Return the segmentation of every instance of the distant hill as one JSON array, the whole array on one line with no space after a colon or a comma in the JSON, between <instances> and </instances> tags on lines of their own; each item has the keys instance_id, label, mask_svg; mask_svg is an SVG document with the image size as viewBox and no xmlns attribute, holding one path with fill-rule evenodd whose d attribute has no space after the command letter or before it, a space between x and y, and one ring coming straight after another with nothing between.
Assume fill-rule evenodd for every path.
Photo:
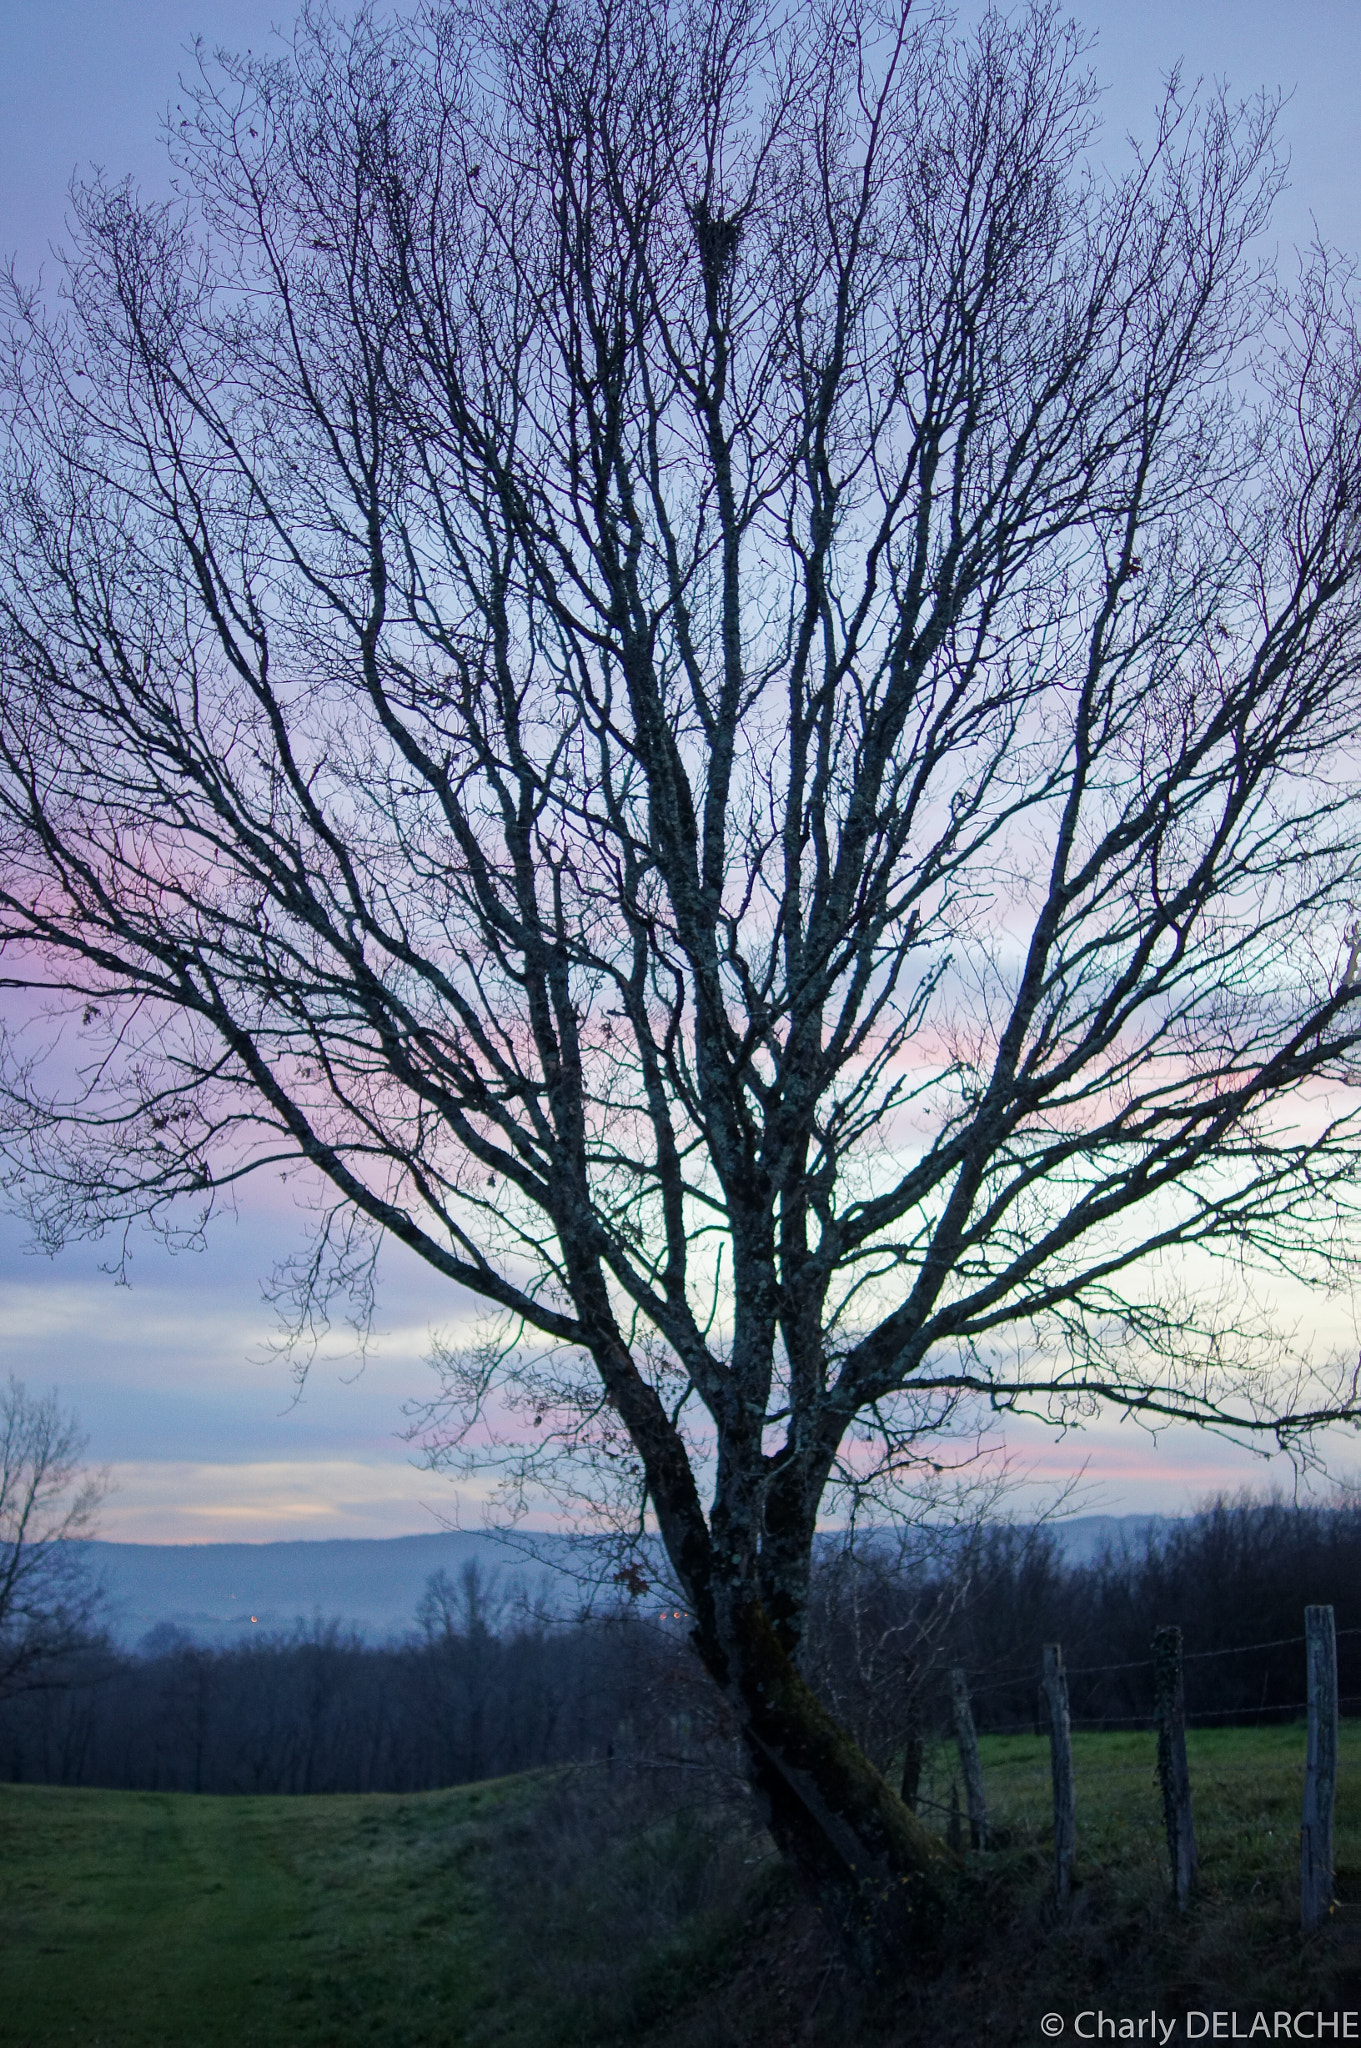
<instances>
[{"instance_id":1,"label":"distant hill","mask_svg":"<svg viewBox=\"0 0 1361 2048\"><path fill-rule=\"evenodd\" d=\"M1139 1514L1116 1516L1096 1514L1074 1518L1053 1524L1053 1531L1066 1561L1074 1565L1090 1563L1106 1548L1118 1550L1125 1545L1140 1546L1149 1532L1163 1528L1171 1518L1154 1514Z\"/></svg>"},{"instance_id":2,"label":"distant hill","mask_svg":"<svg viewBox=\"0 0 1361 2048\"><path fill-rule=\"evenodd\" d=\"M488 1533L455 1531L392 1538L166 1545L95 1541L83 1546L108 1595L112 1633L121 1644L132 1648L154 1628L168 1623L205 1642L236 1642L256 1631L275 1632L315 1620L336 1620L374 1642L414 1629L417 1607L430 1575L442 1570L454 1580L471 1560L503 1587L516 1580L556 1611L569 1611L581 1602L585 1590L572 1567L588 1563L585 1553L567 1538L535 1537L536 1548L562 1556L559 1569L524 1555L520 1540L510 1544Z\"/></svg>"},{"instance_id":3,"label":"distant hill","mask_svg":"<svg viewBox=\"0 0 1361 2048\"><path fill-rule=\"evenodd\" d=\"M83 1546L108 1593L112 1633L123 1646L134 1647L154 1629L169 1624L204 1642L240 1642L254 1631L276 1632L316 1620L337 1621L373 1642L401 1635L414 1628L417 1607L430 1575L442 1570L455 1580L470 1561L504 1589L518 1581L529 1595L557 1613L573 1612L586 1596L591 1553L578 1538L543 1536L505 1540L489 1532L454 1531L389 1538L165 1545L94 1541ZM1087 1563L1105 1546L1138 1541L1164 1517L1091 1515L1056 1524L1053 1531L1070 1563ZM525 1554L527 1539L541 1555Z\"/></svg>"}]
</instances>

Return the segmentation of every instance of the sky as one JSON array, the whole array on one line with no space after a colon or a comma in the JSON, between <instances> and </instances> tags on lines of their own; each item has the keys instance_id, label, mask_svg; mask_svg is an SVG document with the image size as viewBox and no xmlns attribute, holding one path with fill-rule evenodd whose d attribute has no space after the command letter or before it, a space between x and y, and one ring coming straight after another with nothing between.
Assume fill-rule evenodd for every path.
<instances>
[{"instance_id":1,"label":"sky","mask_svg":"<svg viewBox=\"0 0 1361 2048\"><path fill-rule=\"evenodd\" d=\"M75 1245L51 1260L28 1251L21 1223L0 1215L0 1364L40 1391L56 1384L88 1433L91 1462L107 1466L113 1484L100 1531L113 1539L162 1542L394 1535L482 1524L486 1490L423 1472L403 1438L405 1405L435 1391L427 1359L430 1331L470 1318L470 1305L396 1249L384 1261L378 1338L361 1373L340 1358L316 1365L299 1397L286 1366L271 1350L272 1318L260 1282L306 1228L286 1189L263 1187L215 1228L204 1251L170 1257L152 1239L134 1238L126 1286L106 1272L114 1247ZM159 193L167 182L158 133L196 34L209 46L267 48L273 27L292 20L293 8L240 0L0 0L0 258L14 258L20 277L34 281L62 236L70 179L93 164ZM1130 129L1146 132L1162 74L1180 60L1188 78L1226 79L1236 92L1284 89L1283 137L1292 155L1292 179L1274 226L1284 252L1318 236L1347 250L1361 249L1361 8L1352 0L1102 0L1073 10L1097 38L1093 54L1113 149ZM1040 1490L1082 1472L1078 1506L1087 1511L1182 1513L1217 1489L1290 1480L1290 1474L1198 1433L1167 1432L1154 1443L1132 1424L1110 1422L1058 1439L1036 1425L1014 1428L1007 1446ZM1307 1304L1304 1312L1346 1342L1354 1335L1350 1303Z\"/></svg>"}]
</instances>

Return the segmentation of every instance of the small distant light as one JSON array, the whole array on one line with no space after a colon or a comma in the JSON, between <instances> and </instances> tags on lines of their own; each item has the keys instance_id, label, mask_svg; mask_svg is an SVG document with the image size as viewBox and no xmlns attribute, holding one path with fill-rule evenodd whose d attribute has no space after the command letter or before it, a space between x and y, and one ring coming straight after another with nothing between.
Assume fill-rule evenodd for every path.
<instances>
[{"instance_id":1,"label":"small distant light","mask_svg":"<svg viewBox=\"0 0 1361 2048\"><path fill-rule=\"evenodd\" d=\"M251 1615L250 1619L253 1624L256 1622L257 1618L253 1615Z\"/></svg>"}]
</instances>

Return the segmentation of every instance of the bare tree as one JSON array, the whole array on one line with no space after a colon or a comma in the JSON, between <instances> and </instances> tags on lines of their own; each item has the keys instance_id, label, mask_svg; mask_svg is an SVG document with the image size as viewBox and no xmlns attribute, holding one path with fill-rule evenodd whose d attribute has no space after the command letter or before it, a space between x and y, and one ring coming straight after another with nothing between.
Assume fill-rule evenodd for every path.
<instances>
[{"instance_id":1,"label":"bare tree","mask_svg":"<svg viewBox=\"0 0 1361 2048\"><path fill-rule=\"evenodd\" d=\"M146 1216L191 1232L247 1174L301 1160L326 1194L314 1249L293 1274L300 1337L348 1287L361 1323L375 1242L386 1232L488 1309L486 1343L443 1353L449 1400L546 1453L584 1449L661 1532L704 1661L740 1720L752 1779L778 1843L820 1899L855 1925L890 1897L921 1927L950 1862L799 1674L815 1523L837 1496L911 1477L966 1403L1075 1421L1101 1407L1294 1442L1357 1407L1353 1375L1294 1355L1253 1305L1275 1276L1347 1278L1353 1193L1361 420L1350 269L1319 252L1287 290L1257 252L1281 174L1269 106L1167 98L1151 143L1120 176L1093 167L1094 100L1080 37L1044 4L955 33L904 4L495 0L394 26L308 15L284 55L208 63L171 123L183 202L158 209L103 183L79 190L62 308L13 290L0 592L0 902L10 986L43 992L45 1026L11 1041L9 1153L46 1242Z\"/></svg>"},{"instance_id":2,"label":"bare tree","mask_svg":"<svg viewBox=\"0 0 1361 2048\"><path fill-rule=\"evenodd\" d=\"M96 1625L102 1596L80 1545L92 1532L95 1513L108 1488L104 1475L87 1472L82 1461L86 1446L74 1419L62 1409L56 1393L36 1399L12 1373L0 1393L0 1696L53 1681L72 1652L87 1644Z\"/></svg>"}]
</instances>

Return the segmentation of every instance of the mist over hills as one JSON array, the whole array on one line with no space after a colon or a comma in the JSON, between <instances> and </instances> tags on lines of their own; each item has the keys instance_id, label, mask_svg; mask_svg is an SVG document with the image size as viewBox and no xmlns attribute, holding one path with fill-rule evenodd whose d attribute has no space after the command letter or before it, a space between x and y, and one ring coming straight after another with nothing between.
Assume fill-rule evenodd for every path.
<instances>
[{"instance_id":1,"label":"mist over hills","mask_svg":"<svg viewBox=\"0 0 1361 2048\"><path fill-rule=\"evenodd\" d=\"M317 1621L335 1621L372 1643L413 1631L418 1605L430 1576L442 1570L453 1580L473 1561L487 1581L506 1593L517 1589L556 1612L571 1612L586 1596L580 1573L588 1560L569 1538L541 1536L532 1540L545 1559L561 1553L562 1568L526 1555L519 1539L513 1544L486 1532L449 1531L403 1537L166 1545L92 1540L82 1547L106 1593L109 1630L121 1647L134 1648L150 1631L168 1624L204 1643L231 1644L257 1632L273 1634Z\"/></svg>"},{"instance_id":2,"label":"mist over hills","mask_svg":"<svg viewBox=\"0 0 1361 2048\"><path fill-rule=\"evenodd\" d=\"M371 1643L400 1636L415 1628L417 1608L431 1574L442 1571L455 1581L470 1562L503 1593L517 1589L555 1614L569 1615L583 1605L589 1593L593 1558L586 1539L564 1536L442 1531L402 1537L165 1545L93 1540L82 1546L107 1593L109 1630L121 1647L134 1648L155 1629L171 1625L203 1643L234 1644L257 1632L273 1634L318 1621L335 1621ZM1164 1517L1089 1515L1056 1524L1054 1532L1069 1563L1086 1563L1105 1546L1138 1541Z\"/></svg>"}]
</instances>

